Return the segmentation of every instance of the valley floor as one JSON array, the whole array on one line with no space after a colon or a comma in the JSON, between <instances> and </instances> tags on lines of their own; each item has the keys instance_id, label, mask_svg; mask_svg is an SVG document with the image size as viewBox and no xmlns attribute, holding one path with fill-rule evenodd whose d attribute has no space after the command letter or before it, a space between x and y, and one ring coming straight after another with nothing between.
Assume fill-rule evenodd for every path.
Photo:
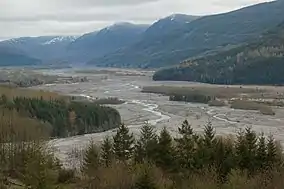
<instances>
[{"instance_id":1,"label":"valley floor","mask_svg":"<svg viewBox=\"0 0 284 189\"><path fill-rule=\"evenodd\" d=\"M32 88L39 89L48 90L70 95L85 96L86 98L107 97L116 97L125 101L125 104L113 105L120 113L125 124L130 127L130 131L138 136L141 125L147 121L151 124L156 126L158 132L165 126L171 132L173 136L177 136L177 129L184 119L188 119L192 126L197 131L201 131L206 123L210 121L216 129L217 134L230 134L235 133L240 129L250 125L256 132L263 132L267 135L271 134L284 145L284 108L274 107L273 109L277 115L271 116L263 115L257 111L235 110L228 107L210 107L206 104L202 104L181 102L170 102L168 97L157 94L141 93L142 86L181 86L192 87L201 86L210 88L219 87L205 84L182 82L155 82L151 80L152 72L143 71L115 70L111 69L109 72L104 71L92 73L76 72L73 70L65 70L61 74L60 72L50 73L48 74L57 74L87 76L90 82L69 84L56 84L37 86ZM109 131L105 132L54 140L50 142L55 148L60 159L67 163L71 153L73 153L74 148L81 148L88 144L91 139L97 142L102 141L106 136L114 134L114 131ZM271 95L276 94L284 93L284 87L248 86L243 86L247 88L264 88L271 92ZM230 86L238 88L240 86Z\"/></svg>"}]
</instances>

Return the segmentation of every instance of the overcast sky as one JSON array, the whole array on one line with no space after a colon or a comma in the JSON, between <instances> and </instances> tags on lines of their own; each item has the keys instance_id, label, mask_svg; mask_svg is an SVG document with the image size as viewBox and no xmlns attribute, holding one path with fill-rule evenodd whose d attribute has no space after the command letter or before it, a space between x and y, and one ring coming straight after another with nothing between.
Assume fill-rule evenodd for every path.
<instances>
[{"instance_id":1,"label":"overcast sky","mask_svg":"<svg viewBox=\"0 0 284 189\"><path fill-rule=\"evenodd\" d=\"M135 23L151 23L158 19L174 13L181 13L193 15L204 15L225 12L249 5L267 1L268 0L0 0L0 39L5 39L14 37L27 36L54 35L77 35L96 30L116 22L128 21Z\"/></svg>"}]
</instances>

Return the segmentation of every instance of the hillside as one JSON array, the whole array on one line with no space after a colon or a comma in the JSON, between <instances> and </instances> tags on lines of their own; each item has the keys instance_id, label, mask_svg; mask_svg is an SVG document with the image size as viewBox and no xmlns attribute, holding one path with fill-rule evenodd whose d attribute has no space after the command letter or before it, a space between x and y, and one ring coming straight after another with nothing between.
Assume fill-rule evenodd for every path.
<instances>
[{"instance_id":1,"label":"hillside","mask_svg":"<svg viewBox=\"0 0 284 189\"><path fill-rule=\"evenodd\" d=\"M165 28L162 33L160 33L159 22L154 24L145 32L140 40L134 44L103 57L94 59L88 63L90 64L104 66L138 67L162 67L175 64L188 58L213 49L225 47L225 46L238 44L248 40L258 38L261 34L269 29L274 27L282 21L284 17L284 1L274 1L276 2L264 3L248 7L235 11L227 13L196 18L189 17L189 22L183 19L171 17L166 18L168 25L173 22L183 22L173 29L168 30ZM158 36L153 37L152 33L157 33Z\"/></svg>"},{"instance_id":2,"label":"hillside","mask_svg":"<svg viewBox=\"0 0 284 189\"><path fill-rule=\"evenodd\" d=\"M283 79L284 71L284 22L274 29L266 33L261 37L253 42L215 55L207 56L202 58L189 60L184 62L178 67L166 69L156 72L152 79L157 80L175 80L194 81L217 84L284 84L284 77Z\"/></svg>"},{"instance_id":3,"label":"hillside","mask_svg":"<svg viewBox=\"0 0 284 189\"><path fill-rule=\"evenodd\" d=\"M0 45L7 48L12 48L21 50L21 51L30 56L41 60L44 62L48 62L59 60L65 60L66 48L69 44L77 38L78 37L72 36L43 36L39 37L25 37L12 39L1 42Z\"/></svg>"},{"instance_id":4,"label":"hillside","mask_svg":"<svg viewBox=\"0 0 284 189\"><path fill-rule=\"evenodd\" d=\"M41 61L38 59L30 57L25 54L17 49L4 47L0 46L0 66L19 66L34 65L39 64Z\"/></svg>"},{"instance_id":5,"label":"hillside","mask_svg":"<svg viewBox=\"0 0 284 189\"><path fill-rule=\"evenodd\" d=\"M127 23L118 23L108 27L101 29L103 30L92 32L93 33L88 33L80 37L70 44L67 48L68 58L72 60L77 60L85 62L93 58L100 57L113 52L117 50L125 47L135 42L140 36L149 26L147 25L138 25Z\"/></svg>"}]
</instances>

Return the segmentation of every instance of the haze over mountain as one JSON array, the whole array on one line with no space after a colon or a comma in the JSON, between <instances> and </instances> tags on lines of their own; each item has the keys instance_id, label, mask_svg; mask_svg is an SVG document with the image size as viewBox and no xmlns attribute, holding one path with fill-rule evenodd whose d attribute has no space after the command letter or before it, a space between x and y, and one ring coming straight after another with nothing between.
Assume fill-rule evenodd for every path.
<instances>
[{"instance_id":1,"label":"haze over mountain","mask_svg":"<svg viewBox=\"0 0 284 189\"><path fill-rule=\"evenodd\" d=\"M136 43L124 49L100 58L94 60L88 63L91 64L104 66L141 67L160 67L172 65L190 57L212 50L226 46L239 44L258 37L264 32L280 23L280 22L284 20L284 1L274 1L276 2L264 3L248 7L235 11L223 14L202 17L191 22L184 21L172 30L164 30L164 32L160 34L160 30L159 27L155 27L157 23L151 27L151 33L156 33L161 35L154 38L151 37L147 34L148 30L144 33L143 38ZM166 19L167 24L171 24L173 22L179 22L179 19L175 20L170 17Z\"/></svg>"},{"instance_id":2,"label":"haze over mountain","mask_svg":"<svg viewBox=\"0 0 284 189\"><path fill-rule=\"evenodd\" d=\"M266 31L274 27L284 20L284 1L277 0L273 2L255 5L227 13L201 17L179 14L175 14L157 21L150 26L146 25L138 25L127 23L120 23L112 25L101 30L88 33L82 36L69 36L65 37L59 36L54 36L32 37L13 39L0 42L1 47L17 49L23 52L28 56L41 60L45 63L64 61L69 61L69 63L86 63L89 65L119 67L131 67L156 68L175 65L184 60L192 57L203 56L209 53L215 53L241 44L258 38Z\"/></svg>"}]
</instances>

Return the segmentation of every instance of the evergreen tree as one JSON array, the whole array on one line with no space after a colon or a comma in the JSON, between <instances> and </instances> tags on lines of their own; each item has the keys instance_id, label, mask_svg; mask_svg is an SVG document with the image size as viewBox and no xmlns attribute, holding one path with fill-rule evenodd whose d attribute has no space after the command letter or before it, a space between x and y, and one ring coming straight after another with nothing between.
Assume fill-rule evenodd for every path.
<instances>
[{"instance_id":1,"label":"evergreen tree","mask_svg":"<svg viewBox=\"0 0 284 189\"><path fill-rule=\"evenodd\" d=\"M247 157L247 153L246 142L244 134L245 133L241 130L240 130L237 135L237 140L235 145L236 153L236 158L238 166L241 170L243 170L247 168L247 161L248 161Z\"/></svg>"},{"instance_id":2,"label":"evergreen tree","mask_svg":"<svg viewBox=\"0 0 284 189\"><path fill-rule=\"evenodd\" d=\"M101 146L101 152L100 159L101 157L101 162L105 167L109 167L112 161L113 156L113 152L112 149L113 145L111 139L108 137L106 137L103 142Z\"/></svg>"},{"instance_id":3,"label":"evergreen tree","mask_svg":"<svg viewBox=\"0 0 284 189\"><path fill-rule=\"evenodd\" d=\"M269 168L274 168L275 165L277 161L277 148L275 142L275 138L274 140L273 136L269 136L268 138L267 145L267 163Z\"/></svg>"},{"instance_id":4,"label":"evergreen tree","mask_svg":"<svg viewBox=\"0 0 284 189\"><path fill-rule=\"evenodd\" d=\"M129 134L129 129L123 124L121 124L118 129L116 134L113 138L114 144L113 143L113 148L114 154L117 160L124 162L125 162L131 158L132 156L133 151L134 147L133 148L134 143L134 139L133 134Z\"/></svg>"},{"instance_id":5,"label":"evergreen tree","mask_svg":"<svg viewBox=\"0 0 284 189\"><path fill-rule=\"evenodd\" d=\"M159 138L158 136L157 154L156 161L157 165L165 169L175 168L174 167L174 152L172 144L172 138L166 128L162 128L164 129L161 131Z\"/></svg>"},{"instance_id":6,"label":"evergreen tree","mask_svg":"<svg viewBox=\"0 0 284 189\"><path fill-rule=\"evenodd\" d=\"M94 172L98 169L99 165L99 154L97 146L93 143L95 142L90 142L90 143L84 155L82 170L84 173L90 176L94 174Z\"/></svg>"},{"instance_id":7,"label":"evergreen tree","mask_svg":"<svg viewBox=\"0 0 284 189\"><path fill-rule=\"evenodd\" d=\"M194 165L194 154L196 149L195 148L195 142L193 134L193 130L187 120L185 120L182 124L181 128L178 128L181 138L176 138L175 140L177 143L177 160L179 164L182 168L188 169L192 169Z\"/></svg>"},{"instance_id":8,"label":"evergreen tree","mask_svg":"<svg viewBox=\"0 0 284 189\"><path fill-rule=\"evenodd\" d=\"M257 164L257 168L260 169L264 169L267 163L267 151L266 140L263 133L262 133L258 140L257 150L256 154Z\"/></svg>"},{"instance_id":9,"label":"evergreen tree","mask_svg":"<svg viewBox=\"0 0 284 189\"><path fill-rule=\"evenodd\" d=\"M203 142L200 147L199 147L202 152L203 150L203 157L199 157L202 158L203 158L203 164L206 166L213 166L214 162L214 148L216 145L215 132L211 122L208 122L204 129Z\"/></svg>"},{"instance_id":10,"label":"evergreen tree","mask_svg":"<svg viewBox=\"0 0 284 189\"><path fill-rule=\"evenodd\" d=\"M222 182L226 181L228 175L235 166L234 150L232 142L228 139L225 139L221 138L217 140L216 146L214 149L214 162L217 174L220 181Z\"/></svg>"},{"instance_id":11,"label":"evergreen tree","mask_svg":"<svg viewBox=\"0 0 284 189\"><path fill-rule=\"evenodd\" d=\"M139 140L136 142L135 146L135 150L134 157L135 161L140 163L144 161L145 160L150 160L154 158L154 154L156 153L157 143L158 143L157 138L157 136L154 129L151 125L147 124L145 124L141 129L140 136Z\"/></svg>"},{"instance_id":12,"label":"evergreen tree","mask_svg":"<svg viewBox=\"0 0 284 189\"><path fill-rule=\"evenodd\" d=\"M144 168L143 172L142 173L138 178L135 184L135 189L156 189L158 188L155 183L155 182L152 178L150 174L150 170L148 168Z\"/></svg>"},{"instance_id":13,"label":"evergreen tree","mask_svg":"<svg viewBox=\"0 0 284 189\"><path fill-rule=\"evenodd\" d=\"M216 143L215 136L215 132L211 122L208 122L206 126L205 125L204 134L204 146L207 148L212 148Z\"/></svg>"},{"instance_id":14,"label":"evergreen tree","mask_svg":"<svg viewBox=\"0 0 284 189\"><path fill-rule=\"evenodd\" d=\"M257 164L256 154L257 148L257 136L255 132L249 127L247 127L245 131L245 135L246 145L247 152L246 156L247 160L246 167L251 174L255 172L255 168Z\"/></svg>"}]
</instances>

